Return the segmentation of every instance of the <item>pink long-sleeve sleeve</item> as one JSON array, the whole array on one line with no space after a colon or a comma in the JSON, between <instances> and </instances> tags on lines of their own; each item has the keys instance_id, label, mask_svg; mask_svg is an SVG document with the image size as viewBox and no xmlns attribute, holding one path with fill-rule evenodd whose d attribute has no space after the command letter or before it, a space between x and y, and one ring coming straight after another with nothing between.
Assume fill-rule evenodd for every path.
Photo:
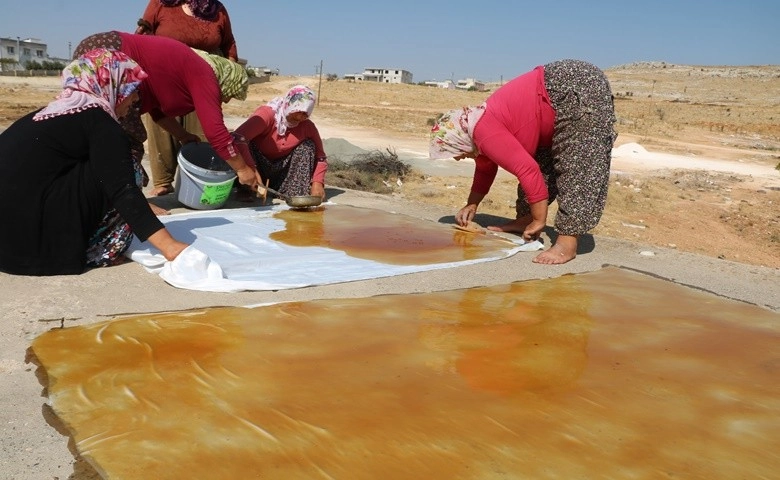
<instances>
[{"instance_id":1,"label":"pink long-sleeve sleeve","mask_svg":"<svg viewBox=\"0 0 780 480\"><path fill-rule=\"evenodd\" d=\"M485 112L474 129L474 141L481 154L477 157L472 191L483 194L487 193L492 185L499 167L511 173L516 177L530 204L548 198L548 191L539 166L534 157L539 146L551 146L555 114L544 86L543 67L537 68L516 78L497 90L487 99Z\"/></svg>"}]
</instances>

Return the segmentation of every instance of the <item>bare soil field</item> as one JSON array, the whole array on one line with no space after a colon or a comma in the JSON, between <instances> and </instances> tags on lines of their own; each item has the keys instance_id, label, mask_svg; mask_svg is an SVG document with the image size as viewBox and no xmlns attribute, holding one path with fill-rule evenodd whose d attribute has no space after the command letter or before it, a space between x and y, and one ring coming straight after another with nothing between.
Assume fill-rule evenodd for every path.
<instances>
[{"instance_id":1,"label":"bare soil field","mask_svg":"<svg viewBox=\"0 0 780 480\"><path fill-rule=\"evenodd\" d=\"M619 138L616 146L637 142L649 151L675 154L692 162L654 168L634 168L629 164L614 165L606 212L593 233L750 264L780 268L780 170L761 177L745 173L745 166L754 165L775 168L780 162L780 66L731 67L674 65L655 62L624 65L606 70L615 96ZM322 131L334 132L354 144L371 137L376 145L407 146L424 151L432 119L440 112L463 105L480 104L491 92L448 90L416 85L396 85L327 80L313 77L272 77L269 82L251 84L248 100L225 105L226 117L245 118L253 109L297 84L306 84L319 92L319 102L312 117ZM390 179L395 195L410 201L432 203L457 211L465 202L471 180L469 176L434 177L416 171L400 180ZM24 114L46 104L59 90L54 79L0 77L0 130ZM515 179L501 175L480 208L482 223L499 223L514 217ZM692 161L703 158L729 162L734 168L729 171L706 170ZM551 225L554 214L554 203L548 218Z\"/></svg>"}]
</instances>

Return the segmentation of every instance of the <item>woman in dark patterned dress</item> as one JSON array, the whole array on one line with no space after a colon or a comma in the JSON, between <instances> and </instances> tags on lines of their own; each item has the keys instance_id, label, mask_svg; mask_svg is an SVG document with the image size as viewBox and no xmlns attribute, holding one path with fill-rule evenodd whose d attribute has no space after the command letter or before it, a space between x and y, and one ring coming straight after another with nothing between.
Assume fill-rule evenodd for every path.
<instances>
[{"instance_id":1,"label":"woman in dark patterned dress","mask_svg":"<svg viewBox=\"0 0 780 480\"><path fill-rule=\"evenodd\" d=\"M316 93L310 88L303 85L295 85L283 96L277 97L256 109L254 113L235 130L238 145L243 157L251 160L249 164L250 168L256 169L269 187L289 196L311 195L325 198L324 182L328 164L319 131L310 118L316 103Z\"/></svg>"},{"instance_id":2,"label":"woman in dark patterned dress","mask_svg":"<svg viewBox=\"0 0 780 480\"><path fill-rule=\"evenodd\" d=\"M462 108L445 113L434 126L431 133L430 158L474 158L476 165L471 191L465 206L456 215L457 223L465 227L474 217L479 204L488 192L500 166L518 178L516 220L490 230L521 234L525 240L537 239L546 225L548 204L557 199L558 209L554 224L557 236L554 244L534 258L534 263L561 264L572 260L577 255L578 237L598 225L606 203L612 148L617 135L614 129L615 117L612 93L607 78L601 70L586 62L578 60L561 60L539 67L514 79L498 89L480 106Z\"/></svg>"}]
</instances>

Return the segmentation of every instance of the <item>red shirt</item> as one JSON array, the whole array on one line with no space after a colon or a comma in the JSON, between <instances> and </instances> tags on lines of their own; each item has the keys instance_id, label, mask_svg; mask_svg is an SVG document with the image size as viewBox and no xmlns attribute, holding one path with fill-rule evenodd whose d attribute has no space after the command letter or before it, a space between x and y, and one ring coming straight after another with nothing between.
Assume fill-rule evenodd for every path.
<instances>
[{"instance_id":1,"label":"red shirt","mask_svg":"<svg viewBox=\"0 0 780 480\"><path fill-rule=\"evenodd\" d=\"M181 42L163 36L140 35L118 32L122 40L121 50L135 60L149 76L140 84L141 113L149 113L154 120L166 117L177 117L195 111L202 125L204 133L209 143L224 160L237 155L233 139L224 123L222 108L222 95L216 76L211 66L189 47Z\"/></svg>"},{"instance_id":2,"label":"red shirt","mask_svg":"<svg viewBox=\"0 0 780 480\"><path fill-rule=\"evenodd\" d=\"M251 141L268 160L275 160L284 158L304 140L311 139L314 143L317 162L312 180L314 182L324 183L325 173L327 169L326 155L320 135L314 123L310 120L300 122L297 126L287 129L285 136L280 136L277 130L274 117L274 110L267 105L263 105L256 109L250 117L235 130L236 133L242 135L247 141ZM252 158L248 151L244 152L244 147L239 147L244 158Z\"/></svg>"},{"instance_id":3,"label":"red shirt","mask_svg":"<svg viewBox=\"0 0 780 480\"><path fill-rule=\"evenodd\" d=\"M498 89L487 98L485 112L474 128L473 139L480 153L477 157L472 191L483 194L488 192L495 178L499 166L516 176L529 203L535 203L548 198L548 192L539 165L533 157L538 147L551 147L555 115L544 84L544 68L540 66L529 72L517 77Z\"/></svg>"},{"instance_id":4,"label":"red shirt","mask_svg":"<svg viewBox=\"0 0 780 480\"><path fill-rule=\"evenodd\" d=\"M142 18L152 26L152 34L176 39L189 46L228 58L235 61L238 59L236 43L228 14L224 6L219 9L216 16L213 20L205 20L186 14L180 5L173 7L163 6L159 0L151 0L145 10Z\"/></svg>"}]
</instances>

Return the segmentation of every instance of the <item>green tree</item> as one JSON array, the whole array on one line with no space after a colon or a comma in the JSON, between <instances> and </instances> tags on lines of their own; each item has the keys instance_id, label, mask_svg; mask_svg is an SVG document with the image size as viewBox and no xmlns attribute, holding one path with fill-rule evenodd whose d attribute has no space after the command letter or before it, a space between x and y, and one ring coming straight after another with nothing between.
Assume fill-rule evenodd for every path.
<instances>
[{"instance_id":1,"label":"green tree","mask_svg":"<svg viewBox=\"0 0 780 480\"><path fill-rule=\"evenodd\" d=\"M65 66L65 64L61 62L47 60L42 62L43 71L44 70L50 71L55 70L62 70Z\"/></svg>"},{"instance_id":2,"label":"green tree","mask_svg":"<svg viewBox=\"0 0 780 480\"><path fill-rule=\"evenodd\" d=\"M34 61L28 61L25 65L25 69L28 70L43 70L43 68L42 64L38 62L33 60Z\"/></svg>"}]
</instances>

